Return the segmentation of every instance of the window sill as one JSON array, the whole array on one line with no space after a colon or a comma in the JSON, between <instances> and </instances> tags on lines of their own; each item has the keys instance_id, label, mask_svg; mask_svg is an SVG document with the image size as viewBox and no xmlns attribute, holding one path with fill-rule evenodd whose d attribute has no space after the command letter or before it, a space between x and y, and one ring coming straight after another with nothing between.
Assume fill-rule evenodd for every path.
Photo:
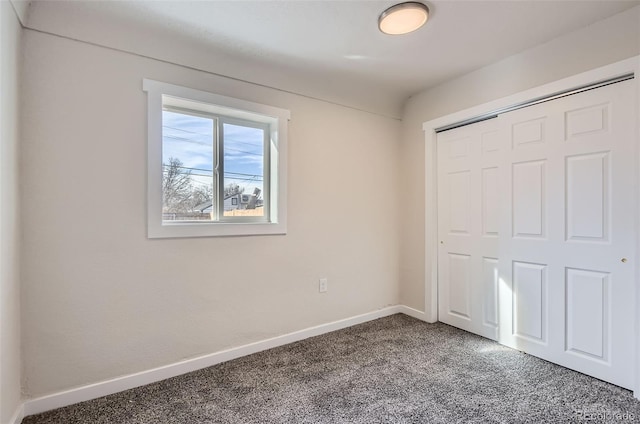
<instances>
[{"instance_id":1,"label":"window sill","mask_svg":"<svg viewBox=\"0 0 640 424\"><path fill-rule=\"evenodd\" d=\"M244 236L271 235L285 235L287 232L286 225L278 223L267 223L263 222L253 223L242 222L242 223L217 222L176 223L153 225L148 225L148 238L152 239L159 238L182 238L205 237L221 237Z\"/></svg>"}]
</instances>

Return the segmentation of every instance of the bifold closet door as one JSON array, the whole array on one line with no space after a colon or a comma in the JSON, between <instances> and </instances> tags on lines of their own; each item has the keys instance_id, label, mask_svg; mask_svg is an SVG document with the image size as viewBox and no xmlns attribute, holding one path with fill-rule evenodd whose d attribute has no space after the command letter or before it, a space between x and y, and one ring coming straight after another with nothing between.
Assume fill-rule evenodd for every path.
<instances>
[{"instance_id":1,"label":"bifold closet door","mask_svg":"<svg viewBox=\"0 0 640 424\"><path fill-rule=\"evenodd\" d=\"M627 388L633 388L635 265L636 251L634 165L636 156L634 82L626 81L507 113L491 120L438 134L438 209L440 249L438 259L439 298L439 320L498 341L504 344Z\"/></svg>"}]
</instances>

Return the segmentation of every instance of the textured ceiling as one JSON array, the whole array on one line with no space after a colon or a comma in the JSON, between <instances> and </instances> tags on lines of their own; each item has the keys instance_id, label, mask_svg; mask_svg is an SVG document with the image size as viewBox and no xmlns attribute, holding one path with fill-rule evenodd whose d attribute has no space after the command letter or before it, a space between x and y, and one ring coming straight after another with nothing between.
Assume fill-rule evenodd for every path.
<instances>
[{"instance_id":1,"label":"textured ceiling","mask_svg":"<svg viewBox=\"0 0 640 424\"><path fill-rule=\"evenodd\" d=\"M174 60L233 77L346 104L372 103L388 101L394 108L412 94L638 5L640 1L524 1L430 1L431 17L426 26L415 32L404 36L383 35L377 28L377 15L395 2L374 0L308 1L283 0L269 1L46 1L32 1L26 25L32 28L167 60ZM187 59L185 52L170 54L169 49L179 46L160 42L143 41L146 35L157 41L167 39L182 40L192 46L193 56ZM221 58L217 65L198 56L197 51ZM349 97L359 97L361 101L350 102Z\"/></svg>"}]
</instances>

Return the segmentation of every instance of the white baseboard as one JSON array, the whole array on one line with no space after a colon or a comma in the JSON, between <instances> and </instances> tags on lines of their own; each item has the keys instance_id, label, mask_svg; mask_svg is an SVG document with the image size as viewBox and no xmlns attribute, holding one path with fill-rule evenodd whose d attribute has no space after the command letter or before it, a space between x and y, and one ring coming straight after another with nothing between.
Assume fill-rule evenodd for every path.
<instances>
[{"instance_id":1,"label":"white baseboard","mask_svg":"<svg viewBox=\"0 0 640 424\"><path fill-rule=\"evenodd\" d=\"M156 382L248 355L276 347L345 328L390 315L401 313L426 321L424 313L405 306L397 305L349 318L328 323L257 342L207 355L186 360L165 366L96 383L29 400L24 403L23 416L31 415L120 392L126 390Z\"/></svg>"},{"instance_id":2,"label":"white baseboard","mask_svg":"<svg viewBox=\"0 0 640 424\"><path fill-rule=\"evenodd\" d=\"M9 419L8 424L20 424L25 416L24 405L25 404L20 404L11 418Z\"/></svg>"},{"instance_id":3,"label":"white baseboard","mask_svg":"<svg viewBox=\"0 0 640 424\"><path fill-rule=\"evenodd\" d=\"M432 320L430 316L428 316L425 312L403 305L399 305L398 308L399 308L399 312L412 317L429 323L433 323L437 321Z\"/></svg>"}]
</instances>

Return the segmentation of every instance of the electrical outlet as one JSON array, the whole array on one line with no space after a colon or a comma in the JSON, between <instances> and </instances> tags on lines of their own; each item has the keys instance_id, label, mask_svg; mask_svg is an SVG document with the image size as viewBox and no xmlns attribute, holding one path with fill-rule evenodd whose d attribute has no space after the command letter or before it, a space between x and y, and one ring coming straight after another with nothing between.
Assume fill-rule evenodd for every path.
<instances>
[{"instance_id":1,"label":"electrical outlet","mask_svg":"<svg viewBox=\"0 0 640 424\"><path fill-rule=\"evenodd\" d=\"M319 292L322 293L327 292L328 288L328 279L326 278L320 278L319 281Z\"/></svg>"}]
</instances>

